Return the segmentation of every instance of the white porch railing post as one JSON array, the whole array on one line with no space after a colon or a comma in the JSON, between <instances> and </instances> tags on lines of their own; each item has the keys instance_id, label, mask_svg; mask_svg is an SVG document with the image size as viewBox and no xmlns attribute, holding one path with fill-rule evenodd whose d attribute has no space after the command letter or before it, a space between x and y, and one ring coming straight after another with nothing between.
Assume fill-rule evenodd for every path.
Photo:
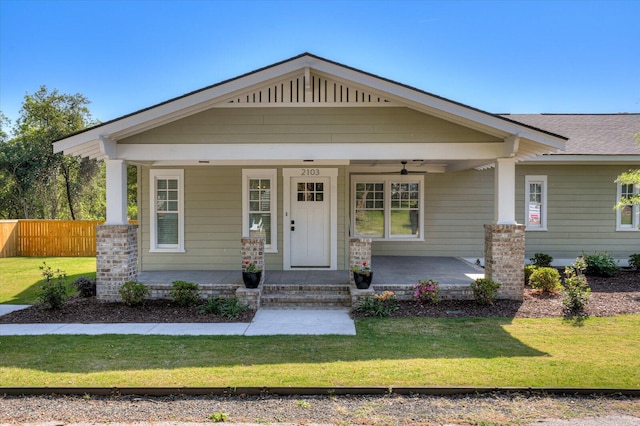
<instances>
[{"instance_id":1,"label":"white porch railing post","mask_svg":"<svg viewBox=\"0 0 640 426\"><path fill-rule=\"evenodd\" d=\"M515 158L497 158L495 165L495 173L494 180L495 184L494 199L494 224L499 225L514 225L517 223L515 219Z\"/></svg>"},{"instance_id":2,"label":"white porch railing post","mask_svg":"<svg viewBox=\"0 0 640 426\"><path fill-rule=\"evenodd\" d=\"M127 211L127 170L126 161L119 159L113 160L105 160L106 166L106 225L124 225L128 224Z\"/></svg>"}]
</instances>

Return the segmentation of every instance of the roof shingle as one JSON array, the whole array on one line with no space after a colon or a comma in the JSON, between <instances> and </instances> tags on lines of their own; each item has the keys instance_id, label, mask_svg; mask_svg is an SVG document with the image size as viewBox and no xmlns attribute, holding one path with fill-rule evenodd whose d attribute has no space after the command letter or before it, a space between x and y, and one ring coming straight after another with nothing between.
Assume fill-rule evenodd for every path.
<instances>
[{"instance_id":1,"label":"roof shingle","mask_svg":"<svg viewBox=\"0 0 640 426\"><path fill-rule=\"evenodd\" d=\"M500 114L503 116L519 122L568 137L565 151L558 151L557 155L640 155L640 142L636 139L636 135L640 134L640 113L622 113L620 114Z\"/></svg>"}]
</instances>

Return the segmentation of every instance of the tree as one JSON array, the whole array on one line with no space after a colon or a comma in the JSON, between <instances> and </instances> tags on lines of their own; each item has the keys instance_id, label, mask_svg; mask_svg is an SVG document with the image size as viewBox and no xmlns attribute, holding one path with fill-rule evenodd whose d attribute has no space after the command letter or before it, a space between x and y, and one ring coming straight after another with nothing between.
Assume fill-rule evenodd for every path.
<instances>
[{"instance_id":1,"label":"tree","mask_svg":"<svg viewBox=\"0 0 640 426\"><path fill-rule=\"evenodd\" d=\"M0 215L18 218L54 218L69 217L76 220L76 205L78 200L87 189L86 183L97 175L99 168L95 161L67 156L53 153L52 145L53 141L98 123L92 119L88 106L89 102L87 98L80 94L71 95L61 94L55 89L49 92L45 85L34 93L25 95L19 117L13 129L13 137L9 138L3 130L0 134L0 179L6 200L0 206Z\"/></svg>"},{"instance_id":2,"label":"tree","mask_svg":"<svg viewBox=\"0 0 640 426\"><path fill-rule=\"evenodd\" d=\"M615 182L625 185L633 185L638 189L640 186L640 169L632 169L627 172L623 173ZM630 197L622 197L618 202L614 208L621 209L626 206L633 205L640 206L640 193L636 193ZM636 134L636 138L640 144L640 133Z\"/></svg>"}]
</instances>

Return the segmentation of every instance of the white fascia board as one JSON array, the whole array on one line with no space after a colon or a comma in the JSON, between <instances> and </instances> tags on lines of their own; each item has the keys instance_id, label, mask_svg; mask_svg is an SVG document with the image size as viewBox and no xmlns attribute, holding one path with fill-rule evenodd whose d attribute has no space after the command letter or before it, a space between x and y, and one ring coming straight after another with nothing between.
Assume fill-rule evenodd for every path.
<instances>
[{"instance_id":1,"label":"white fascia board","mask_svg":"<svg viewBox=\"0 0 640 426\"><path fill-rule=\"evenodd\" d=\"M197 113L211 107L221 99L239 90L244 90L252 86L261 84L267 81L301 69L305 64L299 59L262 70L212 87L192 94L122 118L115 121L58 141L54 143L54 152L60 152L81 144L89 142L98 142L103 138L107 138L117 140Z\"/></svg>"},{"instance_id":2,"label":"white fascia board","mask_svg":"<svg viewBox=\"0 0 640 426\"><path fill-rule=\"evenodd\" d=\"M495 135L504 137L517 134L521 138L528 139L558 149L565 149L565 139L548 134L522 125L451 101L436 97L420 91L370 75L322 61L312 60L308 62L312 68L358 83L364 87L378 90L391 97L395 101L420 110L420 106L427 107L426 113L434 114L435 110L445 113L441 117L450 120L455 117L458 122L474 123L503 132L507 135Z\"/></svg>"},{"instance_id":3,"label":"white fascia board","mask_svg":"<svg viewBox=\"0 0 640 426\"><path fill-rule=\"evenodd\" d=\"M386 160L394 159L401 160L416 158L427 160L449 160L494 159L501 156L504 150L503 143L496 143L386 143L366 144L358 143L336 144L308 144L304 143L284 144L126 144L118 145L117 157L131 161L178 161L189 160L209 161L288 160L349 160L353 159Z\"/></svg>"},{"instance_id":4,"label":"white fascia board","mask_svg":"<svg viewBox=\"0 0 640 426\"><path fill-rule=\"evenodd\" d=\"M577 163L582 164L623 164L636 165L640 164L640 155L588 155L590 154L577 155L551 154L553 155L545 155L527 159L520 162L522 164L532 163L539 164L573 164Z\"/></svg>"}]
</instances>

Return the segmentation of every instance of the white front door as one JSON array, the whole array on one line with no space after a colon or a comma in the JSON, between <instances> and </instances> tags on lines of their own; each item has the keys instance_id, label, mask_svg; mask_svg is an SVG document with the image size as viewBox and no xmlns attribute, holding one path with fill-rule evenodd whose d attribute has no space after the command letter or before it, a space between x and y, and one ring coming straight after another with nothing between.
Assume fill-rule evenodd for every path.
<instances>
[{"instance_id":1,"label":"white front door","mask_svg":"<svg viewBox=\"0 0 640 426\"><path fill-rule=\"evenodd\" d=\"M302 177L291 177L290 190L291 213L289 222L290 230L290 267L295 268L304 268L309 267L313 268L324 267L329 268L331 264L331 230L330 225L331 199L330 195L331 185L329 177L320 177L304 176Z\"/></svg>"}]
</instances>

